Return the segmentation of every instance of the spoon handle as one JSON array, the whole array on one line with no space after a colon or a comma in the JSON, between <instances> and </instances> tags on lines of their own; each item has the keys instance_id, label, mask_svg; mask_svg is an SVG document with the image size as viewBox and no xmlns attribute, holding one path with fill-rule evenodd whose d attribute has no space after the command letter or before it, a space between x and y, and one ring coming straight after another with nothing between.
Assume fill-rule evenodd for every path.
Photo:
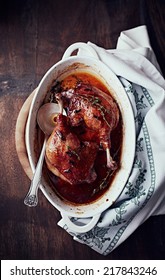
<instances>
[{"instance_id":1,"label":"spoon handle","mask_svg":"<svg viewBox=\"0 0 165 280\"><path fill-rule=\"evenodd\" d=\"M42 174L42 170L43 162L45 154L46 144L47 140L47 136L45 136L44 142L42 148L38 162L36 168L33 178L31 182L31 183L29 191L26 196L24 200L24 204L30 207L33 207L37 205L38 203L38 187L39 189Z\"/></svg>"}]
</instances>

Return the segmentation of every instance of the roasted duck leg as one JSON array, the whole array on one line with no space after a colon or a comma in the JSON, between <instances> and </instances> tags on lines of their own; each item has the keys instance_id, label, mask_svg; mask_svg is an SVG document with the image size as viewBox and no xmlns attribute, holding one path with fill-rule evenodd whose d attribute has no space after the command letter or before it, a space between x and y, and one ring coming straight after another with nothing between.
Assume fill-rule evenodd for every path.
<instances>
[{"instance_id":1,"label":"roasted duck leg","mask_svg":"<svg viewBox=\"0 0 165 280\"><path fill-rule=\"evenodd\" d=\"M57 176L71 184L79 184L83 182L89 183L94 181L97 177L96 173L94 169L94 164L98 149L97 143L86 141L82 142L74 132L73 134L71 127L68 123L68 118L60 113L57 118L57 124L47 142L46 149L46 162L49 169Z\"/></svg>"},{"instance_id":2,"label":"roasted duck leg","mask_svg":"<svg viewBox=\"0 0 165 280\"><path fill-rule=\"evenodd\" d=\"M95 142L102 148L106 151L107 159L107 166L113 170L117 168L116 163L112 158L110 153L111 145L110 135L112 131L117 125L119 121L119 110L117 105L113 98L109 95L96 88L89 85L83 84L80 83L75 89L70 89L57 94L57 98L61 97L63 99L64 107L66 107L68 116L72 127L83 127L83 131L80 137L83 140L91 141Z\"/></svg>"}]
</instances>

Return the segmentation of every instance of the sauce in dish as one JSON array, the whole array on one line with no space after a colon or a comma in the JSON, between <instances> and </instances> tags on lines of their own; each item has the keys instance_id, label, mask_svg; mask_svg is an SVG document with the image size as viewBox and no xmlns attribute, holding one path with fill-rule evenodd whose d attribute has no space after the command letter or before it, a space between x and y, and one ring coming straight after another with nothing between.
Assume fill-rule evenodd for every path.
<instances>
[{"instance_id":1,"label":"sauce in dish","mask_svg":"<svg viewBox=\"0 0 165 280\"><path fill-rule=\"evenodd\" d=\"M55 117L55 127L47 142L45 158L45 168L49 182L54 191L64 200L74 204L86 204L96 200L110 187L113 180L120 167L122 148L123 133L122 116L118 105L104 84L96 77L86 72L76 72L58 81L54 81L48 90L45 102L54 102L59 104L65 113L61 113Z\"/></svg>"}]
</instances>

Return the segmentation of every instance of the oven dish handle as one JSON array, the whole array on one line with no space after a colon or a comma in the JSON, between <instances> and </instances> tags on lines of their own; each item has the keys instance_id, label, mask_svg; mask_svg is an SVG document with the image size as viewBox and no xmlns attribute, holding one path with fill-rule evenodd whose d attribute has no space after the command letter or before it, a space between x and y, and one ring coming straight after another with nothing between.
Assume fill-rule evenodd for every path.
<instances>
[{"instance_id":1,"label":"oven dish handle","mask_svg":"<svg viewBox=\"0 0 165 280\"><path fill-rule=\"evenodd\" d=\"M62 59L63 60L71 56L71 55L75 50L79 49L82 50L80 49L87 51L85 52L89 53L90 57L92 57L98 59L99 59L99 58L96 52L91 46L86 44L87 43L80 42L76 42L78 43L75 43L69 46L64 53Z\"/></svg>"},{"instance_id":2,"label":"oven dish handle","mask_svg":"<svg viewBox=\"0 0 165 280\"><path fill-rule=\"evenodd\" d=\"M98 214L92 217L91 218L87 224L82 226L81 225L77 225L73 222L71 221L71 217L69 217L63 212L61 212L61 215L66 225L70 231L73 231L79 233L84 233L90 231L97 223L99 219L101 214Z\"/></svg>"}]
</instances>

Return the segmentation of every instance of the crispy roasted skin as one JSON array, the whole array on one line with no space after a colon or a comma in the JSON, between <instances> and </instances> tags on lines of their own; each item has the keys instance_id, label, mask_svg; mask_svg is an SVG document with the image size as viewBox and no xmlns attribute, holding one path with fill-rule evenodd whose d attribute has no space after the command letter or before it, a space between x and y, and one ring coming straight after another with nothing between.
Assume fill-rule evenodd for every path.
<instances>
[{"instance_id":1,"label":"crispy roasted skin","mask_svg":"<svg viewBox=\"0 0 165 280\"><path fill-rule=\"evenodd\" d=\"M60 114L57 119L57 125L48 140L46 147L46 160L48 168L57 176L62 177L60 178L67 181L71 184L79 184L83 182L87 182L89 183L94 181L97 176L95 171L93 167L97 153L98 149L98 145L94 142L84 141L82 142L75 133L73 133L69 124L68 125L68 120L66 116Z\"/></svg>"},{"instance_id":2,"label":"crispy roasted skin","mask_svg":"<svg viewBox=\"0 0 165 280\"><path fill-rule=\"evenodd\" d=\"M48 140L46 148L46 162L49 169L57 176L71 184L79 184L83 182L92 182L96 179L97 175L94 169L94 165L98 150L101 149L105 150L107 154L107 166L113 170L117 168L116 163L112 158L110 154L111 144L110 134L117 125L119 121L119 110L117 104L111 96L92 86L80 83L75 89L64 90L59 93L56 93L56 100L60 102L60 106L65 108L67 112L67 117L60 114L57 119L57 124L49 139Z\"/></svg>"},{"instance_id":3,"label":"crispy roasted skin","mask_svg":"<svg viewBox=\"0 0 165 280\"><path fill-rule=\"evenodd\" d=\"M120 114L118 106L114 99L109 95L103 92L100 89L81 83L73 90L64 91L59 94L63 100L64 104L66 107L68 116L70 120L71 126L85 128L81 136L83 140L84 139L97 142L107 153L107 166L112 169L116 169L116 164L113 160L110 154L111 144L111 140L110 136L111 132L115 129L119 121Z\"/></svg>"}]
</instances>

